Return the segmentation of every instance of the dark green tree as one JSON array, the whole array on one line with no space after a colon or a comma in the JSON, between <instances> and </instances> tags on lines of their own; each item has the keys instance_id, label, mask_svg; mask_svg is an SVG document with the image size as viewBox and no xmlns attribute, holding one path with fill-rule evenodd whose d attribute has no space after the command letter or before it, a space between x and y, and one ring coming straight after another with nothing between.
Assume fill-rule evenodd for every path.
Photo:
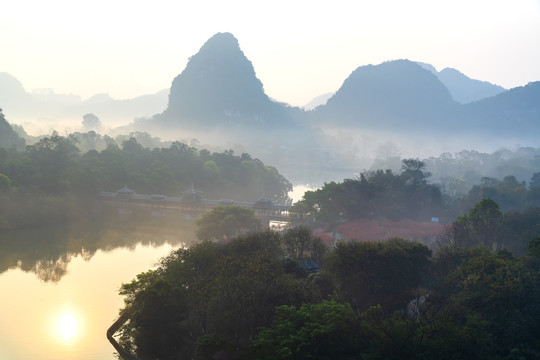
<instances>
[{"instance_id":1,"label":"dark green tree","mask_svg":"<svg viewBox=\"0 0 540 360\"><path fill-rule=\"evenodd\" d=\"M501 227L504 216L496 202L490 199L484 199L470 210L468 214L461 216L453 223L452 229L454 242L459 246L468 247L476 245L497 246L501 246Z\"/></svg>"},{"instance_id":2,"label":"dark green tree","mask_svg":"<svg viewBox=\"0 0 540 360\"><path fill-rule=\"evenodd\" d=\"M402 162L402 176L406 178L408 182L415 186L424 185L426 184L427 180L431 175L429 172L425 172L426 164L422 161L418 159L403 159Z\"/></svg>"},{"instance_id":3,"label":"dark green tree","mask_svg":"<svg viewBox=\"0 0 540 360\"><path fill-rule=\"evenodd\" d=\"M233 206L221 206L214 208L210 211L204 214L197 222L197 229L196 234L199 239L210 239L215 238L230 237L254 231L261 227L261 221L255 216L254 211L248 208Z\"/></svg>"},{"instance_id":4,"label":"dark green tree","mask_svg":"<svg viewBox=\"0 0 540 360\"><path fill-rule=\"evenodd\" d=\"M380 304L386 309L397 309L404 308L409 300L417 296L417 290L423 283L423 279L427 269L431 252L427 247L418 243L400 239L393 239L383 242L340 242L325 261L326 269L334 278L341 299L350 303L355 310L359 313L374 305Z\"/></svg>"},{"instance_id":5,"label":"dark green tree","mask_svg":"<svg viewBox=\"0 0 540 360\"><path fill-rule=\"evenodd\" d=\"M346 303L339 303L334 300L326 300L316 304L305 303L299 307L285 305L276 308L276 312L271 326L262 329L251 346L253 359L268 360L272 359L281 360L306 359L353 359L357 353L357 342L355 328L356 316L350 305Z\"/></svg>"},{"instance_id":6,"label":"dark green tree","mask_svg":"<svg viewBox=\"0 0 540 360\"><path fill-rule=\"evenodd\" d=\"M291 228L285 231L282 237L282 241L285 253L288 258L298 261L311 259L317 261L321 261L327 251L326 246L321 242L320 238L313 237L312 232L310 229L304 226Z\"/></svg>"}]
</instances>

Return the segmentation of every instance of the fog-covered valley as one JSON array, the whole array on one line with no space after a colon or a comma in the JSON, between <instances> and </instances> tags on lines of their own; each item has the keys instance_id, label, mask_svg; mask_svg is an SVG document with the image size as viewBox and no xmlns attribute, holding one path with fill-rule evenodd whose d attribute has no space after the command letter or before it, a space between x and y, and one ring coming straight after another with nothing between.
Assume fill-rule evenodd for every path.
<instances>
[{"instance_id":1,"label":"fog-covered valley","mask_svg":"<svg viewBox=\"0 0 540 360\"><path fill-rule=\"evenodd\" d=\"M540 359L540 84L538 76L538 7L537 3L459 2L444 5L420 2L203 2L94 2L86 4L56 0L45 3L29 0L2 4L0 72L0 319L0 358L52 360L134 358L141 359L381 359Z\"/></svg>"}]
</instances>

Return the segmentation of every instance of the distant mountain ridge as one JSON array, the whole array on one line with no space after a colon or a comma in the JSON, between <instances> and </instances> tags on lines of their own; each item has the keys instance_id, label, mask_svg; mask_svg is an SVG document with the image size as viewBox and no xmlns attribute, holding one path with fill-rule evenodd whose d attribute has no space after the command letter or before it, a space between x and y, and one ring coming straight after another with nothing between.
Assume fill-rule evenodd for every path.
<instances>
[{"instance_id":1,"label":"distant mountain ridge","mask_svg":"<svg viewBox=\"0 0 540 360\"><path fill-rule=\"evenodd\" d=\"M317 107L321 105L325 105L330 98L335 94L333 93L325 93L314 98L302 107L302 109L309 111L309 110L313 110Z\"/></svg>"},{"instance_id":2,"label":"distant mountain ridge","mask_svg":"<svg viewBox=\"0 0 540 360\"><path fill-rule=\"evenodd\" d=\"M468 79L464 75L452 69L446 69L436 75L429 64L420 64L406 60L395 60L376 65L358 67L344 82L340 89L325 104L312 111L318 126L338 126L361 129L374 129L404 132L415 132L428 131L432 134L442 131L446 133L478 134L503 136L511 134L517 138L533 139L540 130L540 82L531 83L526 86L500 92L496 95L465 104L455 101L440 77L443 73L455 78ZM492 91L500 91L488 83ZM469 79L475 84L479 85L478 81Z\"/></svg>"},{"instance_id":3,"label":"distant mountain ridge","mask_svg":"<svg viewBox=\"0 0 540 360\"><path fill-rule=\"evenodd\" d=\"M80 96L71 94L55 94L51 89L42 89L31 93L27 92L20 81L10 74L0 72L0 105L8 119L29 122L55 121L61 119L68 119L72 122L75 120L80 122L84 114L93 113L99 117L103 122L112 121L114 125L120 122L131 122L135 117L150 116L163 111L167 105L169 90L163 90L154 94L144 95L130 99L120 100L114 99L107 94L97 94L88 99L83 101Z\"/></svg>"},{"instance_id":4,"label":"distant mountain ridge","mask_svg":"<svg viewBox=\"0 0 540 360\"><path fill-rule=\"evenodd\" d=\"M475 80L468 77L456 69L450 68L446 68L438 72L432 65L420 62L417 62L419 65L435 74L443 84L447 87L455 101L463 104L481 100L490 97L495 96L507 90L502 87L486 81Z\"/></svg>"},{"instance_id":5,"label":"distant mountain ridge","mask_svg":"<svg viewBox=\"0 0 540 360\"><path fill-rule=\"evenodd\" d=\"M198 130L206 133L213 131L223 138L223 131L238 135L237 142L250 138L262 146L261 138L275 137L265 144L273 152L294 148L292 143L301 136L317 141L313 134L331 128L374 129L400 133L430 131L432 135L438 132L493 134L509 131L516 136L532 137L540 128L540 97L537 82L523 87L507 90L489 83L471 79L456 70L447 68L438 73L432 65L405 60L394 60L375 65L360 66L351 73L336 92L313 110L307 111L271 100L265 93L262 82L257 78L253 65L240 48L238 40L231 33L216 33L189 60L185 68L172 82L170 90L127 100L115 100L106 95L99 95L85 101L71 95L58 97L54 94L28 94L18 80L8 74L0 73L0 104L8 118L14 119L29 109L36 109L51 116L81 119L85 113L92 112L105 122L105 116L139 118L132 127L137 130L160 129L171 135L171 131ZM56 104L44 103L45 99L55 99Z\"/></svg>"}]
</instances>

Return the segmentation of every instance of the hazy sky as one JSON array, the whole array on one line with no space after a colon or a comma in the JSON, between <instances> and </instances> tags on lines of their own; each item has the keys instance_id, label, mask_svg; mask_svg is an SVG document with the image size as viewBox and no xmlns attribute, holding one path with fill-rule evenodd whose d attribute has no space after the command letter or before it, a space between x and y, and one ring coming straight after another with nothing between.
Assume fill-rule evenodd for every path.
<instances>
[{"instance_id":1,"label":"hazy sky","mask_svg":"<svg viewBox=\"0 0 540 360\"><path fill-rule=\"evenodd\" d=\"M331 1L305 0L241 1L91 0L0 0L0 72L8 72L20 80L28 92L38 88L52 88L57 93L72 93L87 98L97 93L108 93L116 99L129 98L169 88L173 78L184 69L189 57L197 52L206 40L218 32L231 32L237 37L244 53L251 61L269 96L294 105L303 105L316 96L337 90L348 75L358 66L403 58L430 63L440 70L451 66L474 78L492 82L509 88L540 80L540 0L463 0L445 1L427 0Z\"/></svg>"}]
</instances>

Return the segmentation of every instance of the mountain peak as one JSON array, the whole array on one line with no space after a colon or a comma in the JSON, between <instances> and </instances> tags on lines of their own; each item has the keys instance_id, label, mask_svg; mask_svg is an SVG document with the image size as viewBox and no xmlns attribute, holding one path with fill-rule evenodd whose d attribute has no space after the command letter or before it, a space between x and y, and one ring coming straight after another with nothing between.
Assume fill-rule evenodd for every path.
<instances>
[{"instance_id":1,"label":"mountain peak","mask_svg":"<svg viewBox=\"0 0 540 360\"><path fill-rule=\"evenodd\" d=\"M162 115L162 119L177 120L199 125L208 124L243 123L247 124L255 122L266 123L275 117L278 104L273 103L264 92L262 83L256 76L252 63L246 57L240 48L238 40L230 33L217 33L204 43L199 52L191 57L183 72L174 79L171 88L168 108Z\"/></svg>"},{"instance_id":2,"label":"mountain peak","mask_svg":"<svg viewBox=\"0 0 540 360\"><path fill-rule=\"evenodd\" d=\"M437 75L440 79L450 91L455 100L461 103L467 103L477 101L497 95L505 91L503 87L484 81L469 78L468 76L453 68L445 68L438 73Z\"/></svg>"},{"instance_id":3,"label":"mountain peak","mask_svg":"<svg viewBox=\"0 0 540 360\"><path fill-rule=\"evenodd\" d=\"M228 32L224 32L222 33L217 33L207 40L204 44L199 51L199 53L203 53L206 51L213 51L227 49L234 49L240 50L239 42L234 35Z\"/></svg>"},{"instance_id":4,"label":"mountain peak","mask_svg":"<svg viewBox=\"0 0 540 360\"><path fill-rule=\"evenodd\" d=\"M454 100L460 103L467 103L494 96L505 91L503 87L484 81L472 79L454 68L445 68L439 72L430 64L419 62L415 62L420 66L432 72L449 90Z\"/></svg>"},{"instance_id":5,"label":"mountain peak","mask_svg":"<svg viewBox=\"0 0 540 360\"><path fill-rule=\"evenodd\" d=\"M332 118L344 123L383 126L390 124L400 123L408 126L422 122L430 122L441 121L441 113L454 105L449 91L432 72L409 60L394 60L375 65L362 66L353 71L333 97L328 100L327 104L318 108L319 112L328 114Z\"/></svg>"}]
</instances>

